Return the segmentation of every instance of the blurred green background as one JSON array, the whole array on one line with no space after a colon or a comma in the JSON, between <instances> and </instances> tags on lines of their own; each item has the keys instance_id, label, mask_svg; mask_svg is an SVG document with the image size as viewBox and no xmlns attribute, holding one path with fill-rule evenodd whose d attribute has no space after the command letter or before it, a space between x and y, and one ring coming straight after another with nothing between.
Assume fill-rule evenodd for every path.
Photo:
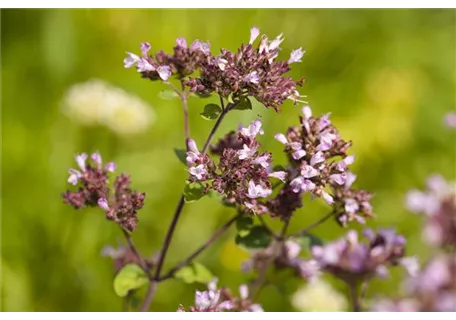
<instances>
[{"instance_id":1,"label":"blurred green background","mask_svg":"<svg viewBox=\"0 0 456 320\"><path fill-rule=\"evenodd\" d=\"M373 203L378 218L368 225L394 227L409 237L408 250L423 262L430 253L420 238L421 219L403 209L403 195L412 187L422 187L428 174L438 172L450 179L455 179L455 134L443 125L444 114L455 108L455 10L1 10L2 189L1 268L2 311L120 311L123 303L112 290L113 267L111 259L101 257L100 252L107 245L117 246L123 240L117 226L106 220L99 209L76 211L62 203L60 194L67 189L67 169L74 166L74 153L100 151L106 160L112 159L118 163L118 171L130 172L134 188L147 193L145 208L139 213L140 225L133 237L142 253L152 255L159 249L187 174L173 152L173 147L183 147L182 108L177 100L161 100L157 94L166 88L163 84L144 80L133 70L125 70L122 62L126 51L139 53L139 42L150 41L154 50L170 51L177 37L210 40L213 54L223 47L235 50L240 43L248 41L250 26L256 25L271 38L282 32L285 38L281 57L287 58L291 50L301 46L307 51L301 64L295 64L292 73L295 77L304 76L307 82L302 90L316 114L332 112L333 120L345 138L354 140L353 152L357 158L353 169L358 175L357 186L375 192ZM61 106L69 86L95 78L101 79L147 101L155 111L155 121L146 132L132 136L119 135L103 126L87 127L64 115ZM218 205L213 199L207 198L186 206L169 253L165 270L203 242L235 212ZM239 266L248 255L234 245L232 229L198 259L220 278L220 283L234 290L250 276L240 273ZM300 109L287 102L279 114L258 106L251 112L237 112L228 116L217 136L260 115L264 121L265 135L261 138L264 145L282 159L281 146L271 137L296 122ZM152 311L174 311L180 303L191 305L196 285L186 285L171 279L160 286ZM283 292L270 286L264 290L260 300L268 311L292 310L289 296L303 281L289 278L283 281ZM191 134L201 146L212 125L198 116L208 99L191 99ZM327 207L320 201L308 202L293 218L291 230L298 230L327 212ZM395 271L390 279L374 281L368 291L368 298L379 294L397 294L403 272ZM346 233L332 221L317 230L328 241Z\"/></svg>"}]
</instances>

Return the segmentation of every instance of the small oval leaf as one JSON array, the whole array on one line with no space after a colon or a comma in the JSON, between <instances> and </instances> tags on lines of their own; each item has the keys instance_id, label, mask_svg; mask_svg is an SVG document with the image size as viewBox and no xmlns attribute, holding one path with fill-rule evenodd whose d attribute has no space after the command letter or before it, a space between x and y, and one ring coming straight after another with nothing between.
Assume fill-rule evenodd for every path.
<instances>
[{"instance_id":1,"label":"small oval leaf","mask_svg":"<svg viewBox=\"0 0 456 320\"><path fill-rule=\"evenodd\" d=\"M186 283L196 283L194 282L203 283L207 283L213 280L214 277L210 271L202 264L197 262L194 262L189 265L181 269L175 273L175 278L179 279Z\"/></svg>"},{"instance_id":2,"label":"small oval leaf","mask_svg":"<svg viewBox=\"0 0 456 320\"><path fill-rule=\"evenodd\" d=\"M255 226L249 230L245 236L243 232L237 234L235 240L236 244L237 244L248 249L257 249L266 248L270 244L271 240L271 235L268 229L262 226Z\"/></svg>"},{"instance_id":3,"label":"small oval leaf","mask_svg":"<svg viewBox=\"0 0 456 320\"><path fill-rule=\"evenodd\" d=\"M194 183L188 183L187 181L184 191L185 202L189 203L198 200L203 197L207 193L204 193L204 186L203 184L198 182Z\"/></svg>"},{"instance_id":4,"label":"small oval leaf","mask_svg":"<svg viewBox=\"0 0 456 320\"><path fill-rule=\"evenodd\" d=\"M239 100L239 101L233 109L238 110L252 110L252 104L250 100L246 97L241 97Z\"/></svg>"},{"instance_id":5,"label":"small oval leaf","mask_svg":"<svg viewBox=\"0 0 456 320\"><path fill-rule=\"evenodd\" d=\"M218 118L222 111L222 109L219 105L215 104L207 104L204 108L203 112L201 113L200 114L203 119L208 120L214 120Z\"/></svg>"},{"instance_id":6,"label":"small oval leaf","mask_svg":"<svg viewBox=\"0 0 456 320\"><path fill-rule=\"evenodd\" d=\"M121 269L117 274L113 282L114 290L117 295L121 297L125 297L129 291L137 289L141 287L149 282L148 276L147 275L142 268L135 264L128 264Z\"/></svg>"}]
</instances>

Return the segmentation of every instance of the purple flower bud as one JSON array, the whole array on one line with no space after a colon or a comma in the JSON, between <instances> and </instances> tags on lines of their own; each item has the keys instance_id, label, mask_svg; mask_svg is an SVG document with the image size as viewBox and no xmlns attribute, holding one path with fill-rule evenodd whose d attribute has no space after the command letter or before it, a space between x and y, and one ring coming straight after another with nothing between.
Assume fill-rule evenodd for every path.
<instances>
[{"instance_id":1,"label":"purple flower bud","mask_svg":"<svg viewBox=\"0 0 456 320\"><path fill-rule=\"evenodd\" d=\"M310 161L310 164L313 166L318 163L324 162L325 160L325 158L322 152L321 151L317 151L312 157Z\"/></svg>"},{"instance_id":2,"label":"purple flower bud","mask_svg":"<svg viewBox=\"0 0 456 320\"><path fill-rule=\"evenodd\" d=\"M254 71L243 78L244 82L248 82L252 83L257 84L260 82L260 78L257 72L258 71Z\"/></svg>"},{"instance_id":3,"label":"purple flower bud","mask_svg":"<svg viewBox=\"0 0 456 320\"><path fill-rule=\"evenodd\" d=\"M299 264L299 274L301 277L310 281L315 280L320 274L320 268L317 262L318 261L312 260L301 260Z\"/></svg>"},{"instance_id":4,"label":"purple flower bud","mask_svg":"<svg viewBox=\"0 0 456 320\"><path fill-rule=\"evenodd\" d=\"M151 48L151 46L148 42L144 42L142 43L141 44L140 49L143 57L147 57L147 55Z\"/></svg>"},{"instance_id":5,"label":"purple flower bud","mask_svg":"<svg viewBox=\"0 0 456 320\"><path fill-rule=\"evenodd\" d=\"M99 207L104 210L107 211L111 210L110 209L109 205L106 199L104 198L99 198L97 202Z\"/></svg>"},{"instance_id":6,"label":"purple flower bud","mask_svg":"<svg viewBox=\"0 0 456 320\"><path fill-rule=\"evenodd\" d=\"M300 49L293 50L290 55L290 57L288 61L288 65L289 64L297 62L301 62L301 58L302 58L305 52L301 50L303 49L302 48L298 48Z\"/></svg>"},{"instance_id":7,"label":"purple flower bud","mask_svg":"<svg viewBox=\"0 0 456 320\"><path fill-rule=\"evenodd\" d=\"M262 166L264 168L268 168L270 165L269 161L270 159L269 153L265 155L261 156L252 161L252 164L258 164Z\"/></svg>"},{"instance_id":8,"label":"purple flower bud","mask_svg":"<svg viewBox=\"0 0 456 320\"><path fill-rule=\"evenodd\" d=\"M254 44L252 43L256 40L260 33L260 30L255 26L253 26L250 30L250 37L249 44Z\"/></svg>"},{"instance_id":9,"label":"purple flower bud","mask_svg":"<svg viewBox=\"0 0 456 320\"><path fill-rule=\"evenodd\" d=\"M312 167L313 166L305 165L301 170L301 175L305 178L310 178L315 177L319 175L319 171Z\"/></svg>"},{"instance_id":10,"label":"purple flower bud","mask_svg":"<svg viewBox=\"0 0 456 320\"><path fill-rule=\"evenodd\" d=\"M292 155L293 159L298 160L302 158L306 155L306 152L303 150L299 150L295 151Z\"/></svg>"},{"instance_id":11,"label":"purple flower bud","mask_svg":"<svg viewBox=\"0 0 456 320\"><path fill-rule=\"evenodd\" d=\"M189 170L189 171L191 175L196 177L198 180L202 180L204 175L208 174L207 173L206 168L204 164L201 164L195 167L191 167Z\"/></svg>"},{"instance_id":12,"label":"purple flower bud","mask_svg":"<svg viewBox=\"0 0 456 320\"><path fill-rule=\"evenodd\" d=\"M359 205L356 200L350 198L345 200L345 211L348 213L352 213L352 214L356 213L359 209Z\"/></svg>"},{"instance_id":13,"label":"purple flower bud","mask_svg":"<svg viewBox=\"0 0 456 320\"><path fill-rule=\"evenodd\" d=\"M293 150L297 151L302 149L302 146L300 142L292 142L288 144Z\"/></svg>"},{"instance_id":14,"label":"purple flower bud","mask_svg":"<svg viewBox=\"0 0 456 320\"><path fill-rule=\"evenodd\" d=\"M338 170L342 172L346 170L348 166L354 163L354 159L355 159L353 155L350 155L345 158L337 163L336 168Z\"/></svg>"},{"instance_id":15,"label":"purple flower bud","mask_svg":"<svg viewBox=\"0 0 456 320\"><path fill-rule=\"evenodd\" d=\"M288 142L288 141L285 135L281 133L278 133L274 135L274 138L278 141L283 144L287 144Z\"/></svg>"},{"instance_id":16,"label":"purple flower bud","mask_svg":"<svg viewBox=\"0 0 456 320\"><path fill-rule=\"evenodd\" d=\"M325 132L320 135L320 143L317 147L317 151L326 151L330 149L331 149L333 141L336 139L336 136L333 134L326 132Z\"/></svg>"},{"instance_id":17,"label":"purple flower bud","mask_svg":"<svg viewBox=\"0 0 456 320\"><path fill-rule=\"evenodd\" d=\"M296 193L297 193L301 192L304 181L303 177L301 176L299 176L291 181L290 184L291 187L293 192Z\"/></svg>"},{"instance_id":18,"label":"purple flower bud","mask_svg":"<svg viewBox=\"0 0 456 320\"><path fill-rule=\"evenodd\" d=\"M102 167L102 160L101 156L99 152L96 152L91 155L91 157L92 161L96 164L99 169Z\"/></svg>"},{"instance_id":19,"label":"purple flower bud","mask_svg":"<svg viewBox=\"0 0 456 320\"><path fill-rule=\"evenodd\" d=\"M163 65L165 66L159 66L157 69L157 71L160 77L163 81L167 81L171 75L171 68L169 66Z\"/></svg>"},{"instance_id":20,"label":"purple flower bud","mask_svg":"<svg viewBox=\"0 0 456 320\"><path fill-rule=\"evenodd\" d=\"M287 174L285 171L279 171L275 172L269 173L269 177L273 177L279 179L283 182L285 182L285 181Z\"/></svg>"},{"instance_id":21,"label":"purple flower bud","mask_svg":"<svg viewBox=\"0 0 456 320\"><path fill-rule=\"evenodd\" d=\"M144 58L140 58L138 62L137 63L137 71L140 72L146 72L153 71L156 69Z\"/></svg>"},{"instance_id":22,"label":"purple flower bud","mask_svg":"<svg viewBox=\"0 0 456 320\"><path fill-rule=\"evenodd\" d=\"M83 153L79 155L76 155L76 161L78 165L82 172L85 172L86 170L86 163L87 157L88 157L86 153Z\"/></svg>"},{"instance_id":23,"label":"purple flower bud","mask_svg":"<svg viewBox=\"0 0 456 320\"><path fill-rule=\"evenodd\" d=\"M185 38L181 37L180 37L176 39L176 45L179 47L183 48L187 48L187 43Z\"/></svg>"},{"instance_id":24,"label":"purple flower bud","mask_svg":"<svg viewBox=\"0 0 456 320\"><path fill-rule=\"evenodd\" d=\"M110 172L114 172L116 169L116 163L112 162L108 162L105 166L105 171Z\"/></svg>"},{"instance_id":25,"label":"purple flower bud","mask_svg":"<svg viewBox=\"0 0 456 320\"><path fill-rule=\"evenodd\" d=\"M325 115L324 115L320 118L319 127L320 130L322 130L331 124L331 121L329 119L330 113L329 113Z\"/></svg>"},{"instance_id":26,"label":"purple flower bud","mask_svg":"<svg viewBox=\"0 0 456 320\"><path fill-rule=\"evenodd\" d=\"M196 144L195 140L191 139L188 139L187 144L189 152L190 151L196 154L199 154L199 151Z\"/></svg>"},{"instance_id":27,"label":"purple flower bud","mask_svg":"<svg viewBox=\"0 0 456 320\"><path fill-rule=\"evenodd\" d=\"M326 202L326 203L331 205L332 204L334 203L333 197L326 192L325 191L321 191L323 192L321 193L323 198Z\"/></svg>"},{"instance_id":28,"label":"purple flower bud","mask_svg":"<svg viewBox=\"0 0 456 320\"><path fill-rule=\"evenodd\" d=\"M124 66L125 68L129 68L133 66L135 64L139 62L140 58L136 55L132 53L128 52L126 52L127 56L128 57L123 60L124 64Z\"/></svg>"},{"instance_id":29,"label":"purple flower bud","mask_svg":"<svg viewBox=\"0 0 456 320\"><path fill-rule=\"evenodd\" d=\"M445 196L447 193L449 188L447 183L443 178L443 177L437 174L434 174L429 177L426 182L426 185L429 190L438 196Z\"/></svg>"}]
</instances>

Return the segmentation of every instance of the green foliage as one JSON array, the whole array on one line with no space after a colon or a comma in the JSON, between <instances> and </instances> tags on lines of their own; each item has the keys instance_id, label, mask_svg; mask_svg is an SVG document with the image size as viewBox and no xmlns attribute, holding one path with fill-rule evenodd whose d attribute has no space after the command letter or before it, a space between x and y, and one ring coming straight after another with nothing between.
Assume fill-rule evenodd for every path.
<instances>
[{"instance_id":1,"label":"green foliage","mask_svg":"<svg viewBox=\"0 0 456 320\"><path fill-rule=\"evenodd\" d=\"M205 193L204 192L204 186L203 184L199 182L189 183L187 181L184 191L185 202L189 203L192 202L199 200L201 198L207 194Z\"/></svg>"},{"instance_id":2,"label":"green foliage","mask_svg":"<svg viewBox=\"0 0 456 320\"><path fill-rule=\"evenodd\" d=\"M201 113L200 114L203 119L208 120L214 120L218 118L222 111L222 109L219 105L215 104L207 104L204 108L203 112Z\"/></svg>"},{"instance_id":3,"label":"green foliage","mask_svg":"<svg viewBox=\"0 0 456 320\"><path fill-rule=\"evenodd\" d=\"M236 235L235 240L236 244L247 249L259 249L267 247L270 243L272 238L269 230L262 226L254 226L248 230L244 230Z\"/></svg>"},{"instance_id":4,"label":"green foliage","mask_svg":"<svg viewBox=\"0 0 456 320\"><path fill-rule=\"evenodd\" d=\"M303 249L304 248L310 248L313 246L322 246L324 245L324 241L319 237L314 234L308 233L305 234L298 237L294 238L294 240L300 243Z\"/></svg>"},{"instance_id":5,"label":"green foliage","mask_svg":"<svg viewBox=\"0 0 456 320\"><path fill-rule=\"evenodd\" d=\"M187 166L186 154L186 150L184 149L179 148L175 148L173 149L175 154L178 158L180 162Z\"/></svg>"},{"instance_id":6,"label":"green foliage","mask_svg":"<svg viewBox=\"0 0 456 320\"><path fill-rule=\"evenodd\" d=\"M245 97L241 97L239 101L233 109L234 110L252 110L252 104L249 98Z\"/></svg>"},{"instance_id":7,"label":"green foliage","mask_svg":"<svg viewBox=\"0 0 456 320\"><path fill-rule=\"evenodd\" d=\"M142 268L135 264L128 264L121 269L118 273L114 279L113 284L114 290L117 295L121 297L125 297L129 291L137 289L147 284L149 280L147 275Z\"/></svg>"},{"instance_id":8,"label":"green foliage","mask_svg":"<svg viewBox=\"0 0 456 320\"><path fill-rule=\"evenodd\" d=\"M174 277L181 280L186 283L190 284L191 283L207 283L211 281L214 277L212 273L202 264L197 262L194 262L184 267L175 273Z\"/></svg>"}]
</instances>

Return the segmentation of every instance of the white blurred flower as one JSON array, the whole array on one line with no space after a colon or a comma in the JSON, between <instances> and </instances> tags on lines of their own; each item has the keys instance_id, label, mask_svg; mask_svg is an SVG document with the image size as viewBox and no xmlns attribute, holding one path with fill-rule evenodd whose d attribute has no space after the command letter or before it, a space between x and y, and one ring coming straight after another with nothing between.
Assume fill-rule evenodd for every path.
<instances>
[{"instance_id":1,"label":"white blurred flower","mask_svg":"<svg viewBox=\"0 0 456 320\"><path fill-rule=\"evenodd\" d=\"M320 279L316 279L310 282L306 285L298 289L292 297L292 303L293 307L300 311L319 312L336 312L345 311L347 307L347 302L344 296L336 290L328 283Z\"/></svg>"},{"instance_id":2,"label":"white blurred flower","mask_svg":"<svg viewBox=\"0 0 456 320\"><path fill-rule=\"evenodd\" d=\"M119 88L114 87L102 80L95 79L82 83L73 85L68 90L64 98L63 111L67 116L85 126L103 125L119 135L124 135L135 134L146 131L155 120L155 114L150 106L138 97L134 96Z\"/></svg>"}]
</instances>

